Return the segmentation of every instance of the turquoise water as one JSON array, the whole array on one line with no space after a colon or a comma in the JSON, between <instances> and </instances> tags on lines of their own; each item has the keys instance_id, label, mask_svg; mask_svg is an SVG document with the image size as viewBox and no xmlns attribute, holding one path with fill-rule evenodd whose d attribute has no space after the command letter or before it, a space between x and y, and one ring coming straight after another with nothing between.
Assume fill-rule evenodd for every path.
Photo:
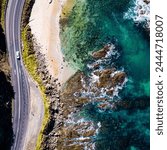
<instances>
[{"instance_id":1,"label":"turquoise water","mask_svg":"<svg viewBox=\"0 0 167 150\"><path fill-rule=\"evenodd\" d=\"M129 104L129 101L136 101L131 108L121 108L113 112L108 111L101 113L96 110L96 104L89 104L84 108L85 116L96 122L100 121L102 124L102 128L99 135L96 140L96 150L116 150L123 149L132 150L137 149L145 150L149 149L149 106L150 76L150 63L149 40L149 34L142 26L138 26L131 20L124 20L124 13L128 11L128 8L132 6L132 0L82 0L77 0L76 4L72 11L67 24L63 28L61 35L63 50L67 61L69 61L73 67L88 72L90 70L85 69L87 64L91 59L90 52L101 49L106 43L113 41L118 45L120 57L113 62L118 69L124 69L124 70L128 76L128 81L125 87L120 92L119 96ZM136 104L142 99L141 106ZM116 126L113 122L114 119ZM121 123L122 125L116 125ZM114 129L116 127L119 129Z\"/></svg>"}]
</instances>

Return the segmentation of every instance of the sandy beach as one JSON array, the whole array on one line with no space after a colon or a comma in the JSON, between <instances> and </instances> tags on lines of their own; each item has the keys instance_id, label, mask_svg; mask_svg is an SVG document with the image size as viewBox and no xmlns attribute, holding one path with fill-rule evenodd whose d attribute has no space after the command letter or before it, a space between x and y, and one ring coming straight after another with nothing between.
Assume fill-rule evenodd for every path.
<instances>
[{"instance_id":1,"label":"sandy beach","mask_svg":"<svg viewBox=\"0 0 167 150\"><path fill-rule=\"evenodd\" d=\"M62 84L66 82L66 81L77 71L73 69L66 63L68 62L64 62L63 55L61 51L61 43L59 35L60 31L60 28L59 21L62 9L62 7L66 0L50 0L52 1L45 0L39 1L41 0L36 0L34 5L32 11L29 24L31 28L33 34L36 40L37 44L41 47L40 52L45 55L46 60L47 68L49 72L53 77L58 78L59 82Z\"/></svg>"}]
</instances>

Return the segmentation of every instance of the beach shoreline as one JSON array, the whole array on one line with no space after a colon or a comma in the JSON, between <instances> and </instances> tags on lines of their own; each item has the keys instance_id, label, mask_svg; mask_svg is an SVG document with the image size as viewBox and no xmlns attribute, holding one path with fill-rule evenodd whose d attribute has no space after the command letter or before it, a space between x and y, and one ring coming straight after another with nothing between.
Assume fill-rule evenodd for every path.
<instances>
[{"instance_id":1,"label":"beach shoreline","mask_svg":"<svg viewBox=\"0 0 167 150\"><path fill-rule=\"evenodd\" d=\"M58 80L61 85L67 81L73 74L75 74L76 70L69 66L69 64L64 60L64 56L61 50L60 31L60 26L59 22L62 10L63 5L66 3L66 0L49 1L45 0L41 2L41 1L36 0L32 10L30 18L30 22L29 24L33 35L36 40L37 43L40 47L40 51L45 57L45 61L49 74L58 79Z\"/></svg>"}]
</instances>

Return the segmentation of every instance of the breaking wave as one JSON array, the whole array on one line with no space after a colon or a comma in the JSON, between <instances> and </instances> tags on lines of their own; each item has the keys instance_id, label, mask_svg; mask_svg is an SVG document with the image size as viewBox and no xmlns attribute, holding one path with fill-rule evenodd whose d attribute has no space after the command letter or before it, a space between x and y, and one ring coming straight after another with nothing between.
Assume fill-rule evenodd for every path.
<instances>
[{"instance_id":1,"label":"breaking wave","mask_svg":"<svg viewBox=\"0 0 167 150\"><path fill-rule=\"evenodd\" d=\"M126 13L124 15L124 19L131 19L136 23L144 23L145 28L146 27L149 28L150 24L149 26L150 22L150 4L149 2L145 0L146 1L142 0L135 0L133 1L132 2L132 7L130 7Z\"/></svg>"}]
</instances>

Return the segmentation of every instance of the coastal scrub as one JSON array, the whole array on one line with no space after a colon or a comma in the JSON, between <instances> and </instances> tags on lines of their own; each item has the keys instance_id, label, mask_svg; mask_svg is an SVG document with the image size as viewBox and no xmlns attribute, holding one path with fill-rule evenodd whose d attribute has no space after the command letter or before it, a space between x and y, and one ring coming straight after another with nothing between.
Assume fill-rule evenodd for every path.
<instances>
[{"instance_id":1,"label":"coastal scrub","mask_svg":"<svg viewBox=\"0 0 167 150\"><path fill-rule=\"evenodd\" d=\"M40 150L41 148L41 144L43 140L43 133L47 124L49 121L50 120L49 105L48 99L45 93L46 90L41 78L40 77L40 76L37 72L38 65L37 58L36 59L33 43L33 35L31 34L31 30L28 24L29 22L30 15L33 5L35 1L33 0L26 0L24 7L22 18L22 36L23 48L22 55L25 66L32 77L37 83L39 87L43 100L44 104L44 108L45 112L44 111L44 116L41 128L41 130L38 136L36 146L36 150Z\"/></svg>"}]
</instances>

